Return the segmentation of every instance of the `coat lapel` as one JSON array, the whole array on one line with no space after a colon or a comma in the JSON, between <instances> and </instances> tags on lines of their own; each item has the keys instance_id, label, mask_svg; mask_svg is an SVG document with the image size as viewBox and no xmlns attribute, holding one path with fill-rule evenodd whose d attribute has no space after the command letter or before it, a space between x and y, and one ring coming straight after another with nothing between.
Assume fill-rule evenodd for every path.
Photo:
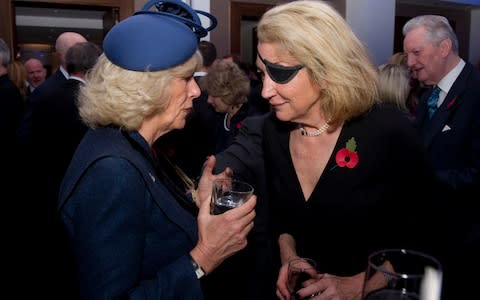
<instances>
[{"instance_id":1,"label":"coat lapel","mask_svg":"<svg viewBox=\"0 0 480 300\"><path fill-rule=\"evenodd\" d=\"M425 119L425 105L422 105L422 110L418 112L423 114L419 114L419 124L423 123L422 132L424 143L427 147L431 144L435 136L442 133L442 131L446 128L447 122L458 106L461 105L462 100L461 96L465 89L468 76L469 76L472 70L472 65L467 63L458 77L455 81L443 102L430 121Z\"/></svg>"},{"instance_id":2,"label":"coat lapel","mask_svg":"<svg viewBox=\"0 0 480 300\"><path fill-rule=\"evenodd\" d=\"M73 157L71 167L74 173L70 174L70 179L65 183L60 192L60 201L58 207L60 211L72 192L79 179L86 171L91 164L97 160L107 156L114 156L123 157L129 160L139 171L142 175L146 184L152 195L153 200L171 222L175 223L186 232L194 243L197 241L197 230L195 217L190 214L179 205L161 181L157 175L153 165L148 162L147 155L139 155L133 148L136 142L139 146L135 148L144 150L149 147L141 146L142 142L133 135L129 135L123 136L120 130L113 128L98 128L87 132L79 147L84 147L91 148L90 151L83 151L85 157ZM90 147L90 145L96 145L96 147Z\"/></svg>"}]
</instances>

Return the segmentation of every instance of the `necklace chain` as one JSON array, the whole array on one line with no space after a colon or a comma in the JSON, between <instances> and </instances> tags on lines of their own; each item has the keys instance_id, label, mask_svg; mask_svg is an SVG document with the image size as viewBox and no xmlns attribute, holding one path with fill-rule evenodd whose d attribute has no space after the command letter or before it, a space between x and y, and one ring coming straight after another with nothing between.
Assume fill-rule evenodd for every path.
<instances>
[{"instance_id":1,"label":"necklace chain","mask_svg":"<svg viewBox=\"0 0 480 300\"><path fill-rule=\"evenodd\" d=\"M224 128L226 131L230 131L230 129L227 125L227 123L228 113L225 114L223 125L224 123Z\"/></svg>"},{"instance_id":2,"label":"necklace chain","mask_svg":"<svg viewBox=\"0 0 480 300\"><path fill-rule=\"evenodd\" d=\"M329 125L330 124L326 123L324 125L314 131L308 132L303 126L299 125L300 132L302 136L306 136L313 137L318 136L325 132L329 127Z\"/></svg>"}]
</instances>

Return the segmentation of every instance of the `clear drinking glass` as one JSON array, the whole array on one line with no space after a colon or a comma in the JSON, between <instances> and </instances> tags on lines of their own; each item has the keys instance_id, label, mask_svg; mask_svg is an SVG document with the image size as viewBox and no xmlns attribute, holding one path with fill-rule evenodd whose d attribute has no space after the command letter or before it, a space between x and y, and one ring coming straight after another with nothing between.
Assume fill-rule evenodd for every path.
<instances>
[{"instance_id":1,"label":"clear drinking glass","mask_svg":"<svg viewBox=\"0 0 480 300\"><path fill-rule=\"evenodd\" d=\"M239 180L233 179L216 179L213 184L212 196L211 213L216 215L221 214L231 209L239 206L243 204L253 195L254 189L251 185L245 182Z\"/></svg>"},{"instance_id":2,"label":"clear drinking glass","mask_svg":"<svg viewBox=\"0 0 480 300\"><path fill-rule=\"evenodd\" d=\"M312 259L308 258L298 258L290 261L288 265L288 279L287 286L289 290L291 296L290 300L297 300L302 299L297 295L297 291L304 287L303 284L306 281L314 277L317 273L317 266L316 262Z\"/></svg>"},{"instance_id":3,"label":"clear drinking glass","mask_svg":"<svg viewBox=\"0 0 480 300\"><path fill-rule=\"evenodd\" d=\"M430 255L418 251L402 249L385 249L373 253L368 257L368 262L362 295L362 300L439 300L441 292L442 268L438 260Z\"/></svg>"}]
</instances>

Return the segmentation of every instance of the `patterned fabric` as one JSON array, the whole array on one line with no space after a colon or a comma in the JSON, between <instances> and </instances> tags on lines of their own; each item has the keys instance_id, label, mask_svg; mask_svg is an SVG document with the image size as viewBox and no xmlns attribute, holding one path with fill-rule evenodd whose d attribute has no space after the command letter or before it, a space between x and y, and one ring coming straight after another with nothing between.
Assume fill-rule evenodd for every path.
<instances>
[{"instance_id":1,"label":"patterned fabric","mask_svg":"<svg viewBox=\"0 0 480 300\"><path fill-rule=\"evenodd\" d=\"M433 115L437 108L437 103L439 99L439 94L441 90L438 86L435 86L431 94L427 100L427 104L428 110L429 119L431 119Z\"/></svg>"}]
</instances>

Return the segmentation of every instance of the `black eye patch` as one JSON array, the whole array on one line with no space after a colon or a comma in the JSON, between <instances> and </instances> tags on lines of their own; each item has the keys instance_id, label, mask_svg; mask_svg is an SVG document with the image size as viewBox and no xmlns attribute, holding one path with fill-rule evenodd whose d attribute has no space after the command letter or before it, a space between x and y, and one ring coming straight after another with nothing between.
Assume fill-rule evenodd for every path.
<instances>
[{"instance_id":1,"label":"black eye patch","mask_svg":"<svg viewBox=\"0 0 480 300\"><path fill-rule=\"evenodd\" d=\"M272 63L264 59L258 54L258 56L263 63L266 67L267 72L270 78L276 83L283 84L287 83L294 78L298 71L304 67L303 65L289 66L284 66Z\"/></svg>"}]
</instances>

